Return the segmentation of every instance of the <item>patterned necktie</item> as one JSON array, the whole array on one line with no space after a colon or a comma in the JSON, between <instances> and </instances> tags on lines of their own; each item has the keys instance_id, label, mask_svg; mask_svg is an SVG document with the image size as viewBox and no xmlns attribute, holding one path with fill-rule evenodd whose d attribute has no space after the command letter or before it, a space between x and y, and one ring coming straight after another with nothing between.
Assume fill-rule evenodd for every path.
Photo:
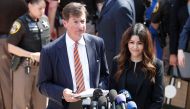
<instances>
[{"instance_id":1,"label":"patterned necktie","mask_svg":"<svg viewBox=\"0 0 190 109\"><path fill-rule=\"evenodd\" d=\"M78 42L75 42L74 53L74 60L75 74L76 81L77 93L79 93L85 90L85 88L83 76L82 66L80 60L78 50Z\"/></svg>"}]
</instances>

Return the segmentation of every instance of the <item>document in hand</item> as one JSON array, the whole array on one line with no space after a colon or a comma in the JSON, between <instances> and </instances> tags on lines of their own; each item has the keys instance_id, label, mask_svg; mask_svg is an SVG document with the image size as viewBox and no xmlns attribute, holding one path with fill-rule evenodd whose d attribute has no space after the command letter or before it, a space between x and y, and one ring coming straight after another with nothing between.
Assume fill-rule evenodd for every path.
<instances>
[{"instance_id":1,"label":"document in hand","mask_svg":"<svg viewBox=\"0 0 190 109\"><path fill-rule=\"evenodd\" d=\"M93 95L93 93L95 89L93 88L89 88L91 89L88 89L78 94L76 95L78 96L74 96L78 98L83 98L92 97ZM103 94L103 96L106 96L109 92L109 90L102 90Z\"/></svg>"}]
</instances>

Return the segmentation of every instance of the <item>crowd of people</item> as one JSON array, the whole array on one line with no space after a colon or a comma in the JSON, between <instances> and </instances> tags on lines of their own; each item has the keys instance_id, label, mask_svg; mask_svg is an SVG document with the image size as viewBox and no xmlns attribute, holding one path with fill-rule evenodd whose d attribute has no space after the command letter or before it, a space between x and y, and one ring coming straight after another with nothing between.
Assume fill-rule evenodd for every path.
<instances>
[{"instance_id":1,"label":"crowd of people","mask_svg":"<svg viewBox=\"0 0 190 109\"><path fill-rule=\"evenodd\" d=\"M76 97L81 92L91 88L99 88L107 90L116 89L118 92L123 89L128 90L139 109L162 109L164 100L164 76L168 71L168 66L187 68L189 63L184 60L190 56L189 34L190 30L190 0L0 0L0 59L1 63L0 68L0 109L74 109L81 105L81 99ZM188 109L188 102L186 102L186 108ZM188 94L187 101L190 99Z\"/></svg>"}]
</instances>

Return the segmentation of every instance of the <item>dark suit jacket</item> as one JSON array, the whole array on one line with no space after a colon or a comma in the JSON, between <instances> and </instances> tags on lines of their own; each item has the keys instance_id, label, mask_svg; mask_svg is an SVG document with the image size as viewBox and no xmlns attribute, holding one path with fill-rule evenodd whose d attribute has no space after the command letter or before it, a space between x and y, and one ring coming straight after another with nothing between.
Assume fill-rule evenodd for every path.
<instances>
[{"instance_id":1,"label":"dark suit jacket","mask_svg":"<svg viewBox=\"0 0 190 109\"><path fill-rule=\"evenodd\" d=\"M184 28L182 27L187 28L187 24L188 26L190 22L188 21L187 20L189 16L188 9L186 5L184 6L179 10L177 18L178 18L178 22L177 22L179 27L178 28L178 32L177 37L171 37L173 38L169 40L174 41L170 43L173 45L176 45L174 46L170 46L173 47L172 49L176 48L175 49L177 53L178 44L180 48L183 46L185 47L182 49L186 50L187 44L186 40L187 42L189 38L188 39L189 35L189 31L186 35L185 37L184 32L187 32L186 29L184 31L183 29ZM183 32L182 34L184 35L180 36L180 34L182 31L182 30L183 30ZM184 40L183 38L186 37L188 38ZM176 41L175 43L173 42Z\"/></svg>"},{"instance_id":2,"label":"dark suit jacket","mask_svg":"<svg viewBox=\"0 0 190 109\"><path fill-rule=\"evenodd\" d=\"M106 52L108 63L109 68L110 68L112 61L113 57L118 53L121 39L123 33L128 27L134 23L135 23L135 11L134 4L133 0L111 0L111 2L106 6L104 5L100 14L99 21L98 19L97 26L97 31L99 36L103 38L105 42Z\"/></svg>"},{"instance_id":3,"label":"dark suit jacket","mask_svg":"<svg viewBox=\"0 0 190 109\"><path fill-rule=\"evenodd\" d=\"M63 90L66 88L73 89L73 85L70 67L68 57L66 45L65 35L60 37L60 38L44 47L41 52L40 63L40 69L39 73L38 86L41 93L46 96L50 98L49 99L48 109L67 109L69 103L68 103L63 99L62 98L63 94ZM108 87L108 74L109 74L107 65L103 40L100 38L92 35L86 34L84 34L84 38L86 45L87 54L89 66L90 78L90 86L91 88L95 88L99 87L105 89L109 88Z\"/></svg>"},{"instance_id":4,"label":"dark suit jacket","mask_svg":"<svg viewBox=\"0 0 190 109\"><path fill-rule=\"evenodd\" d=\"M178 44L179 36L185 23L188 17L187 2L186 0L175 0L171 7L170 12L169 28L170 32L169 38L170 40L169 47L170 45L170 54L177 54Z\"/></svg>"},{"instance_id":5,"label":"dark suit jacket","mask_svg":"<svg viewBox=\"0 0 190 109\"><path fill-rule=\"evenodd\" d=\"M180 32L179 42L178 49L181 49L185 51L187 50L187 46L188 48L189 49L188 45L189 47L188 43L189 45L189 42L190 38L189 40L190 30L190 16L189 16L185 24L181 33Z\"/></svg>"},{"instance_id":6,"label":"dark suit jacket","mask_svg":"<svg viewBox=\"0 0 190 109\"><path fill-rule=\"evenodd\" d=\"M133 76L132 78L131 74L127 74L128 72L132 73L134 73L130 71L132 70L133 72L134 68L129 68L129 62L126 66L125 72L122 74L120 78L118 83L117 84L114 76L117 70L117 65L116 58L113 62L113 67L112 71L110 75L110 81L109 83L110 89L116 89L118 92L123 89L128 90L131 95L132 99L134 100L137 105L138 109L161 109L164 98L164 94L163 77L163 73L164 73L163 69L163 65L161 61L157 59L155 60L156 72L155 80L155 84L151 82L149 78L145 78L145 76L143 72L135 72L139 74L138 75L138 79L133 82L133 85L128 86L126 85L127 80L132 80L130 79L135 77ZM137 69L135 70L139 71L141 70ZM138 68L138 63L136 67ZM135 75L136 76L137 78L137 75ZM134 85L135 84L137 85Z\"/></svg>"}]
</instances>

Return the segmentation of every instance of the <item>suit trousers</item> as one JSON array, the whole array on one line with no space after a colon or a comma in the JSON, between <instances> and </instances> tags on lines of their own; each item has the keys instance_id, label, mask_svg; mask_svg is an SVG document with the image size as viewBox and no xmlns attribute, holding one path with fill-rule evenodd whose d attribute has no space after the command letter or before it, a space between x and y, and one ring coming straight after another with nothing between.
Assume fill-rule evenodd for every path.
<instances>
[{"instance_id":1,"label":"suit trousers","mask_svg":"<svg viewBox=\"0 0 190 109\"><path fill-rule=\"evenodd\" d=\"M38 74L39 66L37 66L31 65L31 70L29 74L25 73L25 69L26 61L25 61L21 63L21 64L15 72L13 72L13 109L26 109L26 106L29 109L45 109L46 107L46 97L40 94L40 93L36 85L37 84Z\"/></svg>"},{"instance_id":2,"label":"suit trousers","mask_svg":"<svg viewBox=\"0 0 190 109\"><path fill-rule=\"evenodd\" d=\"M10 71L10 61L11 57L8 51L7 46L7 37L9 36L5 35L0 35L0 63L1 61L0 68L0 94L1 98L0 96L1 101L0 105L3 105L5 107L3 108L2 109L12 109L12 73ZM1 109L1 106L0 107Z\"/></svg>"}]
</instances>

